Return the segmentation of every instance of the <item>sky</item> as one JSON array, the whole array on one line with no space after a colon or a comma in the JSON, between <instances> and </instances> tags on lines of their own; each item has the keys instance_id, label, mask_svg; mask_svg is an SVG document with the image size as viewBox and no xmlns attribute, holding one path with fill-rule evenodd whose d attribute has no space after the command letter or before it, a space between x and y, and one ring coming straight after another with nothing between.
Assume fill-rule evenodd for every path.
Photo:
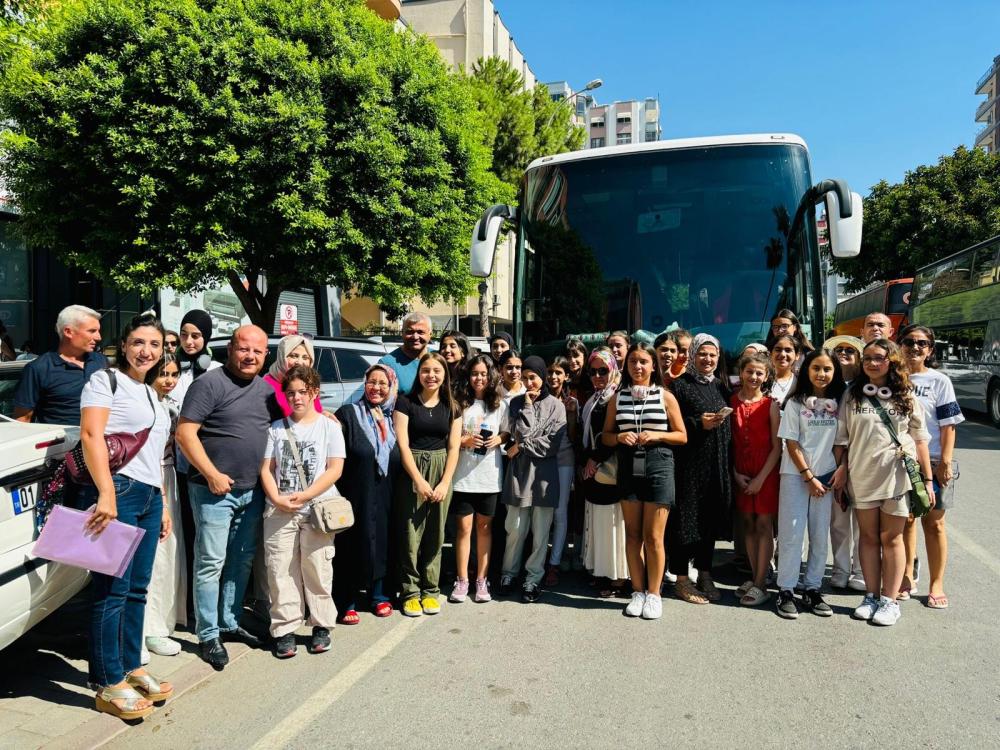
<instances>
[{"instance_id":1,"label":"sky","mask_svg":"<svg viewBox=\"0 0 1000 750\"><path fill-rule=\"evenodd\" d=\"M755 0L696 3L667 0L493 0L496 7L539 81L566 80L574 90L597 77L605 82L595 93L598 103L659 96L663 138L759 132L792 132L804 137L810 149L813 179L844 178L863 196L879 181L900 182L913 167L933 163L962 144L971 147L981 123L975 123L975 110L986 97L974 95L976 83L1000 53L1000 2L847 1L828 4Z\"/></svg>"}]
</instances>

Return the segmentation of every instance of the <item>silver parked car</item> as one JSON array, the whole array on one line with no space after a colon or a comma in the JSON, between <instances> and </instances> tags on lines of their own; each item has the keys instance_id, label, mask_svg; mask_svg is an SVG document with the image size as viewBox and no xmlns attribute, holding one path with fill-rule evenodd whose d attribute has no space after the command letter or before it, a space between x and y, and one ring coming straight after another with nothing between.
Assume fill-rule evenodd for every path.
<instances>
[{"instance_id":1,"label":"silver parked car","mask_svg":"<svg viewBox=\"0 0 1000 750\"><path fill-rule=\"evenodd\" d=\"M320 401L327 410L334 411L343 404L358 399L363 389L365 371L387 352L385 345L377 340L358 338L317 336L312 341L317 361L313 364L321 376ZM221 362L226 361L228 338L213 338L209 344L214 359ZM278 343L282 337L270 336L268 342L268 353L261 375L265 374L274 362Z\"/></svg>"}]
</instances>

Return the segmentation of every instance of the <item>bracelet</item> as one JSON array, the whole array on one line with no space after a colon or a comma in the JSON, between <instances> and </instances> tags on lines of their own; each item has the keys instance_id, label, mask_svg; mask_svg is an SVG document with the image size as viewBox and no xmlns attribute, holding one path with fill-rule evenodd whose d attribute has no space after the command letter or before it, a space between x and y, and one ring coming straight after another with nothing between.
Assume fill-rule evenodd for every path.
<instances>
[{"instance_id":1,"label":"bracelet","mask_svg":"<svg viewBox=\"0 0 1000 750\"><path fill-rule=\"evenodd\" d=\"M799 470L800 475L801 474L807 471L810 471L810 467L806 466L808 467L802 468L804 469Z\"/></svg>"},{"instance_id":2,"label":"bracelet","mask_svg":"<svg viewBox=\"0 0 1000 750\"><path fill-rule=\"evenodd\" d=\"M804 479L804 480L806 483L810 483L813 479L817 479L815 475L809 477Z\"/></svg>"}]
</instances>

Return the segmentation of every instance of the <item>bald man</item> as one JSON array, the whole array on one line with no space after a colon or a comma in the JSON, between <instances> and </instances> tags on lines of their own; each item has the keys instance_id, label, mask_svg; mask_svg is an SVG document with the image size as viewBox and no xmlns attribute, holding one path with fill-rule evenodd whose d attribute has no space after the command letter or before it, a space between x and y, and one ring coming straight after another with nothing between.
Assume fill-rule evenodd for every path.
<instances>
[{"instance_id":1,"label":"bald man","mask_svg":"<svg viewBox=\"0 0 1000 750\"><path fill-rule=\"evenodd\" d=\"M862 332L863 343L867 344L879 338L883 338L892 341L895 333L892 323L889 317L883 313L875 312L867 315L864 321Z\"/></svg>"},{"instance_id":2,"label":"bald man","mask_svg":"<svg viewBox=\"0 0 1000 750\"><path fill-rule=\"evenodd\" d=\"M220 670L229 662L223 641L240 641L259 648L260 640L240 625L243 597L252 566L264 509L264 496L258 481L270 423L283 415L273 396L273 388L259 377L268 349L268 335L258 326L242 326L232 334L225 366L207 372L192 383L185 397L175 438L191 465L188 475L189 494L196 527L193 576L196 629L203 660Z\"/></svg>"}]
</instances>

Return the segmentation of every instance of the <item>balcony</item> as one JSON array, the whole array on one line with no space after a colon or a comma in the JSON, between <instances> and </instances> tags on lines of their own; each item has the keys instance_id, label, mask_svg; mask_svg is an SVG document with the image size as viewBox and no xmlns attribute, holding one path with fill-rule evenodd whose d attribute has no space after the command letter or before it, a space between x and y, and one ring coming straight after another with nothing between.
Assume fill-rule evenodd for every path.
<instances>
[{"instance_id":1,"label":"balcony","mask_svg":"<svg viewBox=\"0 0 1000 750\"><path fill-rule=\"evenodd\" d=\"M998 121L984 126L977 131L975 140L974 147L980 147L985 141L990 140L1000 122Z\"/></svg>"},{"instance_id":2,"label":"balcony","mask_svg":"<svg viewBox=\"0 0 1000 750\"><path fill-rule=\"evenodd\" d=\"M989 96L985 101L981 103L977 109L975 117L975 121L979 122L984 121L983 118L987 115L997 102L998 98L997 96Z\"/></svg>"},{"instance_id":3,"label":"balcony","mask_svg":"<svg viewBox=\"0 0 1000 750\"><path fill-rule=\"evenodd\" d=\"M994 61L977 83L975 93L978 94L987 93L984 89L985 86L998 71L998 58L994 58Z\"/></svg>"},{"instance_id":4,"label":"balcony","mask_svg":"<svg viewBox=\"0 0 1000 750\"><path fill-rule=\"evenodd\" d=\"M401 4L400 0L366 0L367 7L384 19L390 21L394 21L398 20L401 14Z\"/></svg>"}]
</instances>

